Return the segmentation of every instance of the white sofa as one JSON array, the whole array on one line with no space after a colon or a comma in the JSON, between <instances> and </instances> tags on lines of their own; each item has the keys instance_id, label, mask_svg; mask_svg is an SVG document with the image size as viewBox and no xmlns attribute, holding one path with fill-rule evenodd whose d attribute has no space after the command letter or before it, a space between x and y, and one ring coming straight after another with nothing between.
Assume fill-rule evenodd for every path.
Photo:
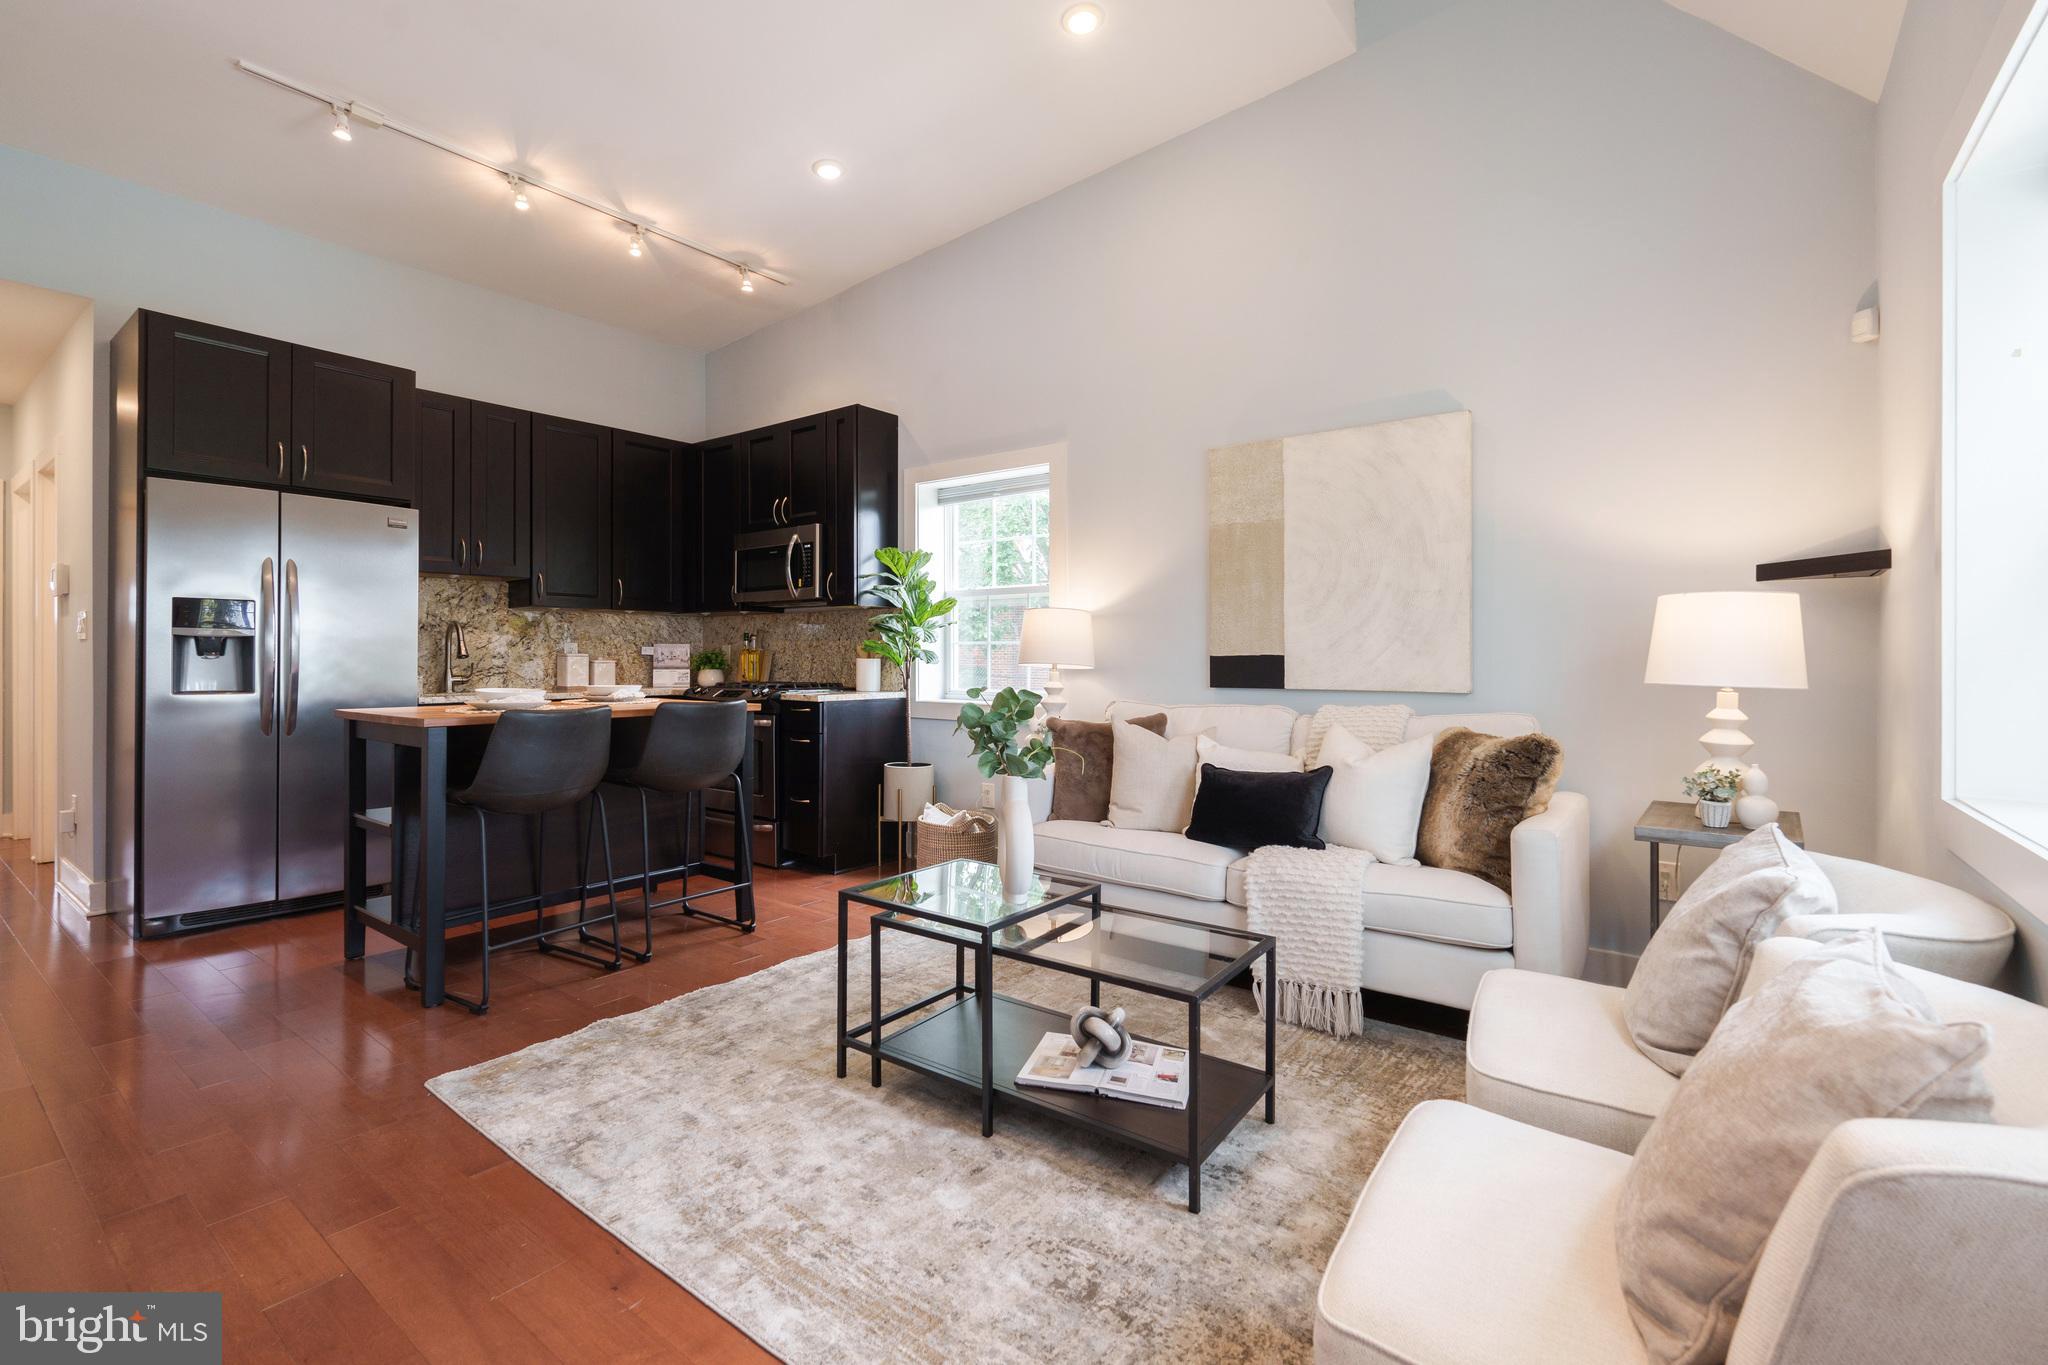
<instances>
[{"instance_id":1,"label":"white sofa","mask_svg":"<svg viewBox=\"0 0 2048 1365\"><path fill-rule=\"evenodd\" d=\"M1837 1127L1813 1160L1765 1245L1728 1357L1732 1365L1861 1365L1875 1361L2010 1365L2039 1360L2048 1335L2048 1203L2048 1010L1990 989L1907 967L1943 1019L1988 1022L1993 1038L1986 1064L1995 1103L1994 1125L1872 1118ZM1411 1111L1372 1174L1327 1267L1317 1303L1316 1356L1321 1365L1634 1364L1647 1358L1622 1297L1613 1221L1629 1155L1468 1104L1432 1100ZM1820 945L1812 940L1778 937L1759 949L1748 990ZM1474 1007L1475 1036L1496 1008L1490 987Z\"/></svg>"},{"instance_id":2,"label":"white sofa","mask_svg":"<svg viewBox=\"0 0 2048 1365\"><path fill-rule=\"evenodd\" d=\"M1678 1081L1634 1047L1622 1017L1623 989L1524 971L1491 972L1479 985L1468 1032L1466 1097L1474 1105L1619 1151L1632 1152ZM1860 927L1880 928L1894 961L1982 985L1997 977L2010 951L2016 930L2004 912L1965 891L1882 866L1824 854L1813 854L1840 897L1840 914L1793 917L1780 928L1780 937L1823 940Z\"/></svg>"},{"instance_id":3,"label":"white sofa","mask_svg":"<svg viewBox=\"0 0 2048 1365\"><path fill-rule=\"evenodd\" d=\"M1586 960L1589 906L1589 812L1584 796L1560 790L1544 814L1522 822L1512 833L1512 897L1477 877L1446 869L1375 864L1366 875L1366 989L1467 1009L1484 975L1501 967L1576 977ZM1102 882L1105 903L1242 929L1245 923L1243 869L1246 852L1189 840L1178 833L1124 830L1091 822L1042 820L1050 804L1050 783L1034 793L1036 865L1048 874ZM1226 746L1299 755L1306 750L1310 717L1279 705L1160 705L1118 700L1105 710L1112 721L1165 712L1168 737L1208 730ZM1460 726L1503 737L1535 732L1535 717L1512 713L1413 716L1408 738Z\"/></svg>"}]
</instances>

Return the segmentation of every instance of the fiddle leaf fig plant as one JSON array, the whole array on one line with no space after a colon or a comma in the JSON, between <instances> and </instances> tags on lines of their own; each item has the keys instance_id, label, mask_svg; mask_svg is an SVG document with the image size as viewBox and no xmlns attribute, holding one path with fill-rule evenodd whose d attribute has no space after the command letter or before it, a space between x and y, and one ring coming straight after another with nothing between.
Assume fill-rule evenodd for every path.
<instances>
[{"instance_id":1,"label":"fiddle leaf fig plant","mask_svg":"<svg viewBox=\"0 0 2048 1365\"><path fill-rule=\"evenodd\" d=\"M938 584L925 570L932 557L930 551L883 547L876 552L879 571L862 576L862 582L874 585L866 590L888 606L869 621L871 636L862 646L867 652L896 665L903 672L907 696L915 699L914 670L917 663L936 663L938 656L931 646L957 606L955 597L937 597ZM906 705L906 762L910 754L911 727Z\"/></svg>"},{"instance_id":2,"label":"fiddle leaf fig plant","mask_svg":"<svg viewBox=\"0 0 2048 1365\"><path fill-rule=\"evenodd\" d=\"M1007 686L983 702L983 688L967 689L968 701L961 706L954 730L967 733L983 777L1011 776L1032 779L1041 778L1057 752L1046 730L1035 725L1035 715L1042 698L1039 693Z\"/></svg>"}]
</instances>

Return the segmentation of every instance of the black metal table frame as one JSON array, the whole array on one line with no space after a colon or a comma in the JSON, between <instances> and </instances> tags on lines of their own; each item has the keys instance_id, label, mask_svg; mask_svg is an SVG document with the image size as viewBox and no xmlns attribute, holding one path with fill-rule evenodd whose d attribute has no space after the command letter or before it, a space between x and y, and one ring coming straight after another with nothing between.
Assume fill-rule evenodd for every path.
<instances>
[{"instance_id":1,"label":"black metal table frame","mask_svg":"<svg viewBox=\"0 0 2048 1365\"><path fill-rule=\"evenodd\" d=\"M366 929L373 929L419 954L420 1002L425 1009L439 1006L446 1000L446 882L448 725L397 725L349 718L347 725L348 824L344 863L343 927L345 959L358 961L367 953ZM416 888L405 890L396 806L383 819L368 807L368 745L386 743L394 749L394 795L409 788L418 790L419 827ZM369 912L368 837L379 831L392 835L392 882L387 889L392 913L388 921ZM537 894L492 905L494 915L545 907L546 893L536 885ZM412 901L416 890L419 912L415 926L401 923L401 900ZM717 863L686 864L689 871L718 875ZM638 882L637 877L613 880L616 891L621 881Z\"/></svg>"},{"instance_id":2,"label":"black metal table frame","mask_svg":"<svg viewBox=\"0 0 2048 1365\"><path fill-rule=\"evenodd\" d=\"M1088 884L1067 895L1037 904L990 924L972 924L926 910L842 890L839 901L837 1076L845 1078L848 1049L870 1056L870 1085L880 1087L886 1025L937 1004L967 997L962 931L975 936L976 972L973 993L979 1006L982 1136L992 1136L994 1130L993 1019L993 965L996 958L1010 959L1080 977L1089 981L1091 1004L1099 1006L1104 983L1176 1001L1188 1008L1189 1091L1187 1104L1188 1136L1185 1151L1153 1143L1122 1129L1102 1125L1059 1107L1034 1104L1031 1096L1018 1094L1014 1098L1042 1112L1186 1163L1188 1170L1188 1209L1200 1212L1200 1171L1206 1156L1200 1140L1201 1003L1264 956L1269 979L1273 973L1275 941L1271 935L1242 935L1256 941L1252 948L1226 963L1197 990L1184 991L1092 967L1035 956L1029 950L1070 933L1084 922L1075 918L1015 945L995 945L994 933L1028 919L1087 901L1091 927L1102 915L1101 884ZM881 999L881 931L884 927L955 946L955 984L884 1014ZM847 1014L847 910L852 901L877 909L870 917L870 1022L850 1029ZM1268 990L1264 1018L1264 1122L1276 1122L1275 991ZM1118 908L1115 914L1208 931L1212 926L1160 914ZM899 1066L943 1080L953 1080L898 1057L887 1058ZM955 932L921 926L898 917L908 915L953 927Z\"/></svg>"}]
</instances>

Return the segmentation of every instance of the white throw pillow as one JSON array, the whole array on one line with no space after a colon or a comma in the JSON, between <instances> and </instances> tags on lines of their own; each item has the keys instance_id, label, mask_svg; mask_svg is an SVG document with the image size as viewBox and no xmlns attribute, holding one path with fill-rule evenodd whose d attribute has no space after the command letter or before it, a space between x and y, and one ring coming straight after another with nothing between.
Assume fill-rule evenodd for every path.
<instances>
[{"instance_id":1,"label":"white throw pillow","mask_svg":"<svg viewBox=\"0 0 2048 1365\"><path fill-rule=\"evenodd\" d=\"M1205 734L1197 735L1198 789L1200 766L1213 765L1227 770L1253 772L1300 772L1304 771L1301 759L1286 753L1238 748L1221 744Z\"/></svg>"},{"instance_id":2,"label":"white throw pillow","mask_svg":"<svg viewBox=\"0 0 2048 1365\"><path fill-rule=\"evenodd\" d=\"M1674 1075L1682 1075L1739 994L1757 943L1772 936L1789 916L1837 913L1838 903L1833 887L1817 864L1770 822L1723 850L1687 889L1646 946L1629 981L1622 1005L1625 1023L1638 1050Z\"/></svg>"},{"instance_id":3,"label":"white throw pillow","mask_svg":"<svg viewBox=\"0 0 2048 1365\"><path fill-rule=\"evenodd\" d=\"M1183 832L1191 817L1198 767L1198 741L1213 736L1213 731L1186 734L1167 739L1123 720L1112 723L1113 760L1108 816L1112 828Z\"/></svg>"},{"instance_id":4,"label":"white throw pillow","mask_svg":"<svg viewBox=\"0 0 2048 1365\"><path fill-rule=\"evenodd\" d=\"M1421 814L1429 783L1435 736L1427 734L1376 752L1342 726L1332 726L1323 739L1320 765L1334 770L1325 794L1319 833L1325 843L1368 851L1381 863L1417 866L1416 851Z\"/></svg>"}]
</instances>

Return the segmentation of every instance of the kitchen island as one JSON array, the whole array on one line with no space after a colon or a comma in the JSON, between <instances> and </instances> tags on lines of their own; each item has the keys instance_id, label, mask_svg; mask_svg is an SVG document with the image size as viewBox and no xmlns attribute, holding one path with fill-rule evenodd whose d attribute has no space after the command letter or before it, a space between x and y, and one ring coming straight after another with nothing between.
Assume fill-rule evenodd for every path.
<instances>
[{"instance_id":1,"label":"kitchen island","mask_svg":"<svg viewBox=\"0 0 2048 1365\"><path fill-rule=\"evenodd\" d=\"M473 843L461 840L451 853L447 836L447 792L467 786L500 713L459 704L337 709L347 732L348 825L344 880L344 954L351 961L363 957L369 928L418 952L422 1006L435 1007L445 998L445 945L447 930L479 919L482 871ZM494 920L500 912L528 914L605 891L602 876L591 882L580 858L577 819L541 820L540 839L494 840L490 872ZM734 869L702 861L701 811L679 796L651 802L654 874L658 881L699 871L730 882ZM623 801L610 815L616 888L638 888L641 876L638 807ZM369 753L371 744L392 745L395 757L392 805L369 805ZM608 703L549 703L548 710L608 705L615 723L643 722L661 706L702 704L684 699L642 698ZM376 837L390 839L390 881L380 886L370 883L371 840Z\"/></svg>"}]
</instances>

